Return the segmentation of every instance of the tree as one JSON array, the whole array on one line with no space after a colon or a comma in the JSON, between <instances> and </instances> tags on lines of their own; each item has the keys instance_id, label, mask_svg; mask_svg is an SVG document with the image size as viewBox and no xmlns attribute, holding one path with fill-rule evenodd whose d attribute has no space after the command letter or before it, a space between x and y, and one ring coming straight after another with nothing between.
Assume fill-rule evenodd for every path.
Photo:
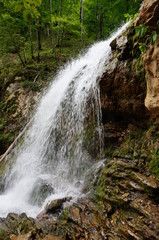
<instances>
[{"instance_id":1,"label":"tree","mask_svg":"<svg viewBox=\"0 0 159 240\"><path fill-rule=\"evenodd\" d=\"M15 6L15 12L18 12L23 11L23 17L25 22L29 24L30 40L31 52L31 56L33 60L34 58L33 42L32 33L32 28L33 20L35 19L36 24L37 42L38 48L37 46L38 52L38 61L40 60L40 56L39 53L41 49L41 42L40 33L39 20L40 14L38 10L38 7L40 7L42 2L42 0L28 0L30 1L24 0L20 0Z\"/></svg>"},{"instance_id":2,"label":"tree","mask_svg":"<svg viewBox=\"0 0 159 240\"><path fill-rule=\"evenodd\" d=\"M4 31L1 31L1 49L2 50L7 52L10 51L17 53L18 56L22 65L25 66L25 63L20 53L22 46L23 48L24 42L20 40L22 40L22 34L20 30L19 31L19 26L23 26L22 25L21 19L20 19L15 16L13 16L10 14L13 10L13 5L9 5L6 1L1 1L0 4L1 5L0 12L0 28Z\"/></svg>"},{"instance_id":3,"label":"tree","mask_svg":"<svg viewBox=\"0 0 159 240\"><path fill-rule=\"evenodd\" d=\"M81 1L80 12L80 16L81 30L81 40L83 45L84 45L83 32L83 12L84 6L83 5L84 1L82 0Z\"/></svg>"},{"instance_id":4,"label":"tree","mask_svg":"<svg viewBox=\"0 0 159 240\"><path fill-rule=\"evenodd\" d=\"M50 0L50 10L51 22L51 26L52 40L52 45L53 53L55 48L54 37L53 24L53 15L52 4L52 0Z\"/></svg>"}]
</instances>

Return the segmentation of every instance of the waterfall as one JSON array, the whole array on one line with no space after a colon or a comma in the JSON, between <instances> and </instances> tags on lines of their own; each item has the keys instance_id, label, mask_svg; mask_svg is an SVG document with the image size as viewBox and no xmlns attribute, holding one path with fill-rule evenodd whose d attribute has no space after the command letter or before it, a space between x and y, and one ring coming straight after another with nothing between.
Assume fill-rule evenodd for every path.
<instances>
[{"instance_id":1,"label":"waterfall","mask_svg":"<svg viewBox=\"0 0 159 240\"><path fill-rule=\"evenodd\" d=\"M4 217L10 212L20 213L25 212L30 216L35 217L43 208L48 201L67 196L78 197L81 193L86 172L103 156L103 130L101 118L100 93L98 84L98 80L102 75L105 62L111 53L110 42L127 27L125 25L110 38L106 40L93 45L85 54L81 55L63 68L59 72L42 98L37 109L31 126L27 132L23 144L17 152L16 158L11 167L8 168L4 177L4 191L0 196L0 217Z\"/></svg>"}]
</instances>

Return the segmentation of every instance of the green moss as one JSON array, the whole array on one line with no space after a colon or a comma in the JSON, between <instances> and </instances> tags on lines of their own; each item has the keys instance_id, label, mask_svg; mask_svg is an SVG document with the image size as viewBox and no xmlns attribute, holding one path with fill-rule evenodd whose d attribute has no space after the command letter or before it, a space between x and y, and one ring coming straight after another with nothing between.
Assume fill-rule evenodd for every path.
<instances>
[{"instance_id":1,"label":"green moss","mask_svg":"<svg viewBox=\"0 0 159 240\"><path fill-rule=\"evenodd\" d=\"M7 163L8 162L4 161L0 163L0 179L2 177L5 172L7 164Z\"/></svg>"},{"instance_id":2,"label":"green moss","mask_svg":"<svg viewBox=\"0 0 159 240\"><path fill-rule=\"evenodd\" d=\"M59 218L61 220L68 220L69 218L69 214L68 209L65 208L65 210L64 208Z\"/></svg>"},{"instance_id":3,"label":"green moss","mask_svg":"<svg viewBox=\"0 0 159 240\"><path fill-rule=\"evenodd\" d=\"M98 136L96 133L96 128L95 124L93 124L88 126L87 126L85 131L83 135L83 148L86 149L87 152L94 158L98 158L99 148L99 144L95 144L97 143L96 138L97 140Z\"/></svg>"},{"instance_id":4,"label":"green moss","mask_svg":"<svg viewBox=\"0 0 159 240\"><path fill-rule=\"evenodd\" d=\"M21 85L23 88L28 88L30 90L35 91L39 91L41 88L41 84L38 82L34 82L27 80L26 80L22 82Z\"/></svg>"},{"instance_id":5,"label":"green moss","mask_svg":"<svg viewBox=\"0 0 159 240\"><path fill-rule=\"evenodd\" d=\"M158 149L154 151L153 159L150 161L149 166L150 170L152 173L153 174L157 177L159 178L159 149Z\"/></svg>"},{"instance_id":6,"label":"green moss","mask_svg":"<svg viewBox=\"0 0 159 240\"><path fill-rule=\"evenodd\" d=\"M8 239L8 234L4 229L0 228L0 240L3 240Z\"/></svg>"},{"instance_id":7,"label":"green moss","mask_svg":"<svg viewBox=\"0 0 159 240\"><path fill-rule=\"evenodd\" d=\"M104 156L110 158L114 156L115 147L116 146L112 144L112 145L105 148L104 151Z\"/></svg>"},{"instance_id":8,"label":"green moss","mask_svg":"<svg viewBox=\"0 0 159 240\"><path fill-rule=\"evenodd\" d=\"M95 191L95 200L97 203L98 205L98 202L102 201L103 202L105 198L105 196L107 192L106 188L107 184L108 177L111 171L111 170L116 166L112 165L111 166L104 170L99 177L99 181L98 179L96 186L97 184Z\"/></svg>"},{"instance_id":9,"label":"green moss","mask_svg":"<svg viewBox=\"0 0 159 240\"><path fill-rule=\"evenodd\" d=\"M91 126L87 128L84 134L84 143L85 141L87 145L87 142L91 140L94 134L94 131L95 127L93 126Z\"/></svg>"},{"instance_id":10,"label":"green moss","mask_svg":"<svg viewBox=\"0 0 159 240\"><path fill-rule=\"evenodd\" d=\"M9 115L14 114L17 108L16 99L15 95L14 97L13 97L9 99L5 102L4 101L2 111Z\"/></svg>"},{"instance_id":11,"label":"green moss","mask_svg":"<svg viewBox=\"0 0 159 240\"><path fill-rule=\"evenodd\" d=\"M27 219L25 220L21 223L19 224L18 228L18 232L22 233L23 234L28 233L29 232L31 223L29 222L28 221Z\"/></svg>"},{"instance_id":12,"label":"green moss","mask_svg":"<svg viewBox=\"0 0 159 240\"><path fill-rule=\"evenodd\" d=\"M3 117L1 118L0 119L0 131L5 129L6 125L6 121ZM0 115L0 117L1 117L1 116Z\"/></svg>"}]
</instances>

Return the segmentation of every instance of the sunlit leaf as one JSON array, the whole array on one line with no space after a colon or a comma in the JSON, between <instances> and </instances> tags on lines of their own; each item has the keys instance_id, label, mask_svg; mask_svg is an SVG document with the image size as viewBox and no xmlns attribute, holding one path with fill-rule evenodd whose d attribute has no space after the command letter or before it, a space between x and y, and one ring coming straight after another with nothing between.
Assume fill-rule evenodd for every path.
<instances>
[{"instance_id":1,"label":"sunlit leaf","mask_svg":"<svg viewBox=\"0 0 159 240\"><path fill-rule=\"evenodd\" d=\"M152 34L152 40L154 44L157 39L157 35L156 31L153 31Z\"/></svg>"},{"instance_id":2,"label":"sunlit leaf","mask_svg":"<svg viewBox=\"0 0 159 240\"><path fill-rule=\"evenodd\" d=\"M20 3L21 4L17 4L15 7L15 12L18 12L22 10L23 5Z\"/></svg>"}]
</instances>

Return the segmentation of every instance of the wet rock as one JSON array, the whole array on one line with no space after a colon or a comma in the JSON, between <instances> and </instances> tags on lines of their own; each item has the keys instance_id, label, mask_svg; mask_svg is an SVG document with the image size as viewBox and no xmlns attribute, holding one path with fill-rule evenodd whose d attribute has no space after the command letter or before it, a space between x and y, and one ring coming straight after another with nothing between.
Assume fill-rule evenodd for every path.
<instances>
[{"instance_id":1,"label":"wet rock","mask_svg":"<svg viewBox=\"0 0 159 240\"><path fill-rule=\"evenodd\" d=\"M81 222L80 217L81 217L80 214L80 209L77 207L72 207L72 208L69 213L70 216L73 221L81 223L79 222Z\"/></svg>"},{"instance_id":2,"label":"wet rock","mask_svg":"<svg viewBox=\"0 0 159 240\"><path fill-rule=\"evenodd\" d=\"M123 60L128 58L129 54L129 49L127 35L127 31L126 29L124 33L123 33L111 42L110 45L112 49L113 50L117 50L117 57L119 60Z\"/></svg>"},{"instance_id":3,"label":"wet rock","mask_svg":"<svg viewBox=\"0 0 159 240\"><path fill-rule=\"evenodd\" d=\"M65 197L65 198L53 200L50 204L48 204L45 208L46 213L55 213L60 211L61 209L62 211L63 205L66 201L70 201L71 199L71 197Z\"/></svg>"},{"instance_id":4,"label":"wet rock","mask_svg":"<svg viewBox=\"0 0 159 240\"><path fill-rule=\"evenodd\" d=\"M93 164L93 166L89 169L85 175L84 184L83 184L84 186L82 190L84 193L88 193L89 191L90 195L92 190L93 190L93 185L96 181L98 175L100 171L104 168L105 164L105 160L102 160L98 162Z\"/></svg>"},{"instance_id":5,"label":"wet rock","mask_svg":"<svg viewBox=\"0 0 159 240\"><path fill-rule=\"evenodd\" d=\"M41 239L45 236L42 230L36 224L35 220L31 218L27 217L25 213L23 213L19 215L14 213L9 213L11 214L8 214L7 218L0 219L0 240L11 240L18 239L22 240L24 239L28 240L35 239Z\"/></svg>"},{"instance_id":6,"label":"wet rock","mask_svg":"<svg viewBox=\"0 0 159 240\"><path fill-rule=\"evenodd\" d=\"M45 199L50 195L54 193L54 188L44 180L40 179L35 184L35 188L33 190L31 194L31 201L30 199L31 204L35 204L41 206Z\"/></svg>"},{"instance_id":7,"label":"wet rock","mask_svg":"<svg viewBox=\"0 0 159 240\"><path fill-rule=\"evenodd\" d=\"M152 177L148 177L141 174L142 173L133 172L132 174L132 178L141 185L145 185L143 186L146 187L150 189L157 189L155 190L159 189L159 183L156 179Z\"/></svg>"},{"instance_id":8,"label":"wet rock","mask_svg":"<svg viewBox=\"0 0 159 240\"><path fill-rule=\"evenodd\" d=\"M142 189L137 183L132 181L128 181L129 186L133 188L135 190L142 190Z\"/></svg>"},{"instance_id":9,"label":"wet rock","mask_svg":"<svg viewBox=\"0 0 159 240\"><path fill-rule=\"evenodd\" d=\"M116 50L117 48L117 39L115 38L110 44L112 50Z\"/></svg>"}]
</instances>

